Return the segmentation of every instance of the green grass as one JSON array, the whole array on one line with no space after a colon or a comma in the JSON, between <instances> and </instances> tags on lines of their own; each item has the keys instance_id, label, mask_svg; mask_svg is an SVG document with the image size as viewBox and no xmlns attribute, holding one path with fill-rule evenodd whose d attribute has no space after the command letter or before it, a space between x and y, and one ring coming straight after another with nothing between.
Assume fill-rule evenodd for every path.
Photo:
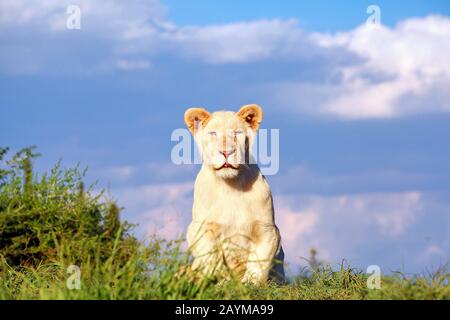
<instances>
[{"instance_id":1,"label":"green grass","mask_svg":"<svg viewBox=\"0 0 450 320\"><path fill-rule=\"evenodd\" d=\"M211 277L198 280L192 272L182 272L190 265L191 257L180 249L181 241L167 241L155 236L145 242L138 241L131 233L133 226L119 219L120 208L102 195L93 195L92 187L85 189L83 182L84 172L76 168L62 169L59 164L48 174L37 177L32 173L32 159L36 156L31 148L23 149L6 162L7 149L0 149L0 299L446 299L450 299L449 268L443 267L429 275L406 277L400 274L382 277L381 290L368 290L367 285L367 275L344 264L335 268L311 261L309 267L285 285L270 284L259 286L241 284L230 271L228 281L220 277ZM72 265L78 266L80 271L80 289L69 289L75 274L67 270Z\"/></svg>"}]
</instances>

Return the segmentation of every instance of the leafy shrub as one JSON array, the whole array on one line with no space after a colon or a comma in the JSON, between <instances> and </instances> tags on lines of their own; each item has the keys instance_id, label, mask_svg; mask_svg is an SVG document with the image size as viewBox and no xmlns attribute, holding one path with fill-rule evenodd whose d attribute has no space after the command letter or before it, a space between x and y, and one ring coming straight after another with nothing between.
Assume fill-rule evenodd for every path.
<instances>
[{"instance_id":1,"label":"leafy shrub","mask_svg":"<svg viewBox=\"0 0 450 320\"><path fill-rule=\"evenodd\" d=\"M11 267L25 266L33 267L62 259L61 255L70 255L73 259L72 263L76 264L87 257L94 257L100 263L105 262L111 254L116 242L120 244L121 260L126 261L129 247L136 246L137 242L128 232L132 225L119 221L119 207L112 201L101 201L102 191L97 195L93 195L93 188L84 191L83 178L86 171L80 171L78 167L71 169L62 170L59 162L51 171L49 175L45 174L39 178L32 173L32 161L38 155L34 153L34 146L20 150L8 161L4 161L8 148L0 148L0 159L3 168L0 172L0 254Z\"/></svg>"}]
</instances>

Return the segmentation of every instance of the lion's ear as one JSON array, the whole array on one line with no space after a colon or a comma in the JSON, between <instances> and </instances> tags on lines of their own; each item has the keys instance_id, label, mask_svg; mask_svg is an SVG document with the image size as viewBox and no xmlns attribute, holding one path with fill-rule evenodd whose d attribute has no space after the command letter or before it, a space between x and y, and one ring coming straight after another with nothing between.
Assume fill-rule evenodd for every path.
<instances>
[{"instance_id":1,"label":"lion's ear","mask_svg":"<svg viewBox=\"0 0 450 320\"><path fill-rule=\"evenodd\" d=\"M263 113L262 109L259 105L253 104L249 104L251 105L246 105L242 107L241 108L237 113L238 116L244 121L249 124L249 125L254 131L258 130L259 126L262 121L263 117Z\"/></svg>"},{"instance_id":2,"label":"lion's ear","mask_svg":"<svg viewBox=\"0 0 450 320\"><path fill-rule=\"evenodd\" d=\"M201 125L204 127L211 116L209 112L206 110L202 108L190 108L185 112L184 116L184 120L188 128L193 135L194 135Z\"/></svg>"}]
</instances>

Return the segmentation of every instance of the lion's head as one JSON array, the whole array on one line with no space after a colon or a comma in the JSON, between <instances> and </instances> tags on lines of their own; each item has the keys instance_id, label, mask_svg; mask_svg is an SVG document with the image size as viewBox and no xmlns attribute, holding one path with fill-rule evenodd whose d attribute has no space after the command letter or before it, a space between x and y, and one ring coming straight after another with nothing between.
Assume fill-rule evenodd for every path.
<instances>
[{"instance_id":1,"label":"lion's head","mask_svg":"<svg viewBox=\"0 0 450 320\"><path fill-rule=\"evenodd\" d=\"M186 111L184 117L185 122L188 128L194 137L199 147L202 157L203 164L214 170L219 177L226 179L231 179L237 177L242 169L246 167L249 161L251 146L263 117L263 113L260 106L254 104L243 106L238 112L222 111L211 113L202 108L191 108Z\"/></svg>"}]
</instances>

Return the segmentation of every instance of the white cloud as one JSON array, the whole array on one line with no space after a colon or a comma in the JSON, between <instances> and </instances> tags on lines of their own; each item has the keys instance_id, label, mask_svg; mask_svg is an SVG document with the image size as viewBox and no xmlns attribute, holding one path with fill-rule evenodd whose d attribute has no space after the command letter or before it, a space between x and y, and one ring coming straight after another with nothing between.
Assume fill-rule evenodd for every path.
<instances>
[{"instance_id":1,"label":"white cloud","mask_svg":"<svg viewBox=\"0 0 450 320\"><path fill-rule=\"evenodd\" d=\"M441 246L434 244L430 244L419 254L418 259L421 262L429 263L430 261L434 261L437 259L436 258L440 260L439 263L443 263L448 262L444 259L448 258L448 254L446 252ZM432 266L435 267L439 267L439 265L437 266Z\"/></svg>"},{"instance_id":2,"label":"white cloud","mask_svg":"<svg viewBox=\"0 0 450 320\"><path fill-rule=\"evenodd\" d=\"M346 119L379 118L389 118L418 113L450 111L450 94L447 89L450 85L450 64L448 60L450 53L450 18L440 16L429 16L424 18L407 19L393 28L384 27L376 28L365 24L350 31L333 35L316 33L304 34L295 20L266 20L214 26L180 28L172 33L165 34L165 39L182 55L197 57L209 63L247 63L271 58L282 59L290 59L293 67L300 61L307 61L312 56L319 56L327 61L334 61L324 82L294 82L277 80L265 93L274 100L291 109L296 107L300 112L335 116ZM339 51L348 53L347 61L339 61L342 57L334 53ZM273 83L269 78L267 83Z\"/></svg>"},{"instance_id":3,"label":"white cloud","mask_svg":"<svg viewBox=\"0 0 450 320\"><path fill-rule=\"evenodd\" d=\"M305 80L295 81L281 77L261 79L265 84L257 94L268 97L273 104L303 113L332 116L346 119L387 118L419 113L450 112L450 62L450 18L442 16L432 16L408 19L391 28L384 26L377 28L364 24L352 30L335 34L305 33L294 19L259 20L216 25L179 27L167 19L165 7L158 0L125 2L91 0L67 1L48 0L44 1L7 0L0 2L0 39L3 45L0 55L0 71L10 73L25 73L66 72L70 74L83 72L88 74L116 69L125 70L144 70L153 65L159 56L196 60L209 64L246 64L259 61L284 61L300 73L304 67L321 70L322 64L330 65L320 81ZM70 4L78 4L81 9L82 29L75 31L66 29L66 7Z\"/></svg>"},{"instance_id":4,"label":"white cloud","mask_svg":"<svg viewBox=\"0 0 450 320\"><path fill-rule=\"evenodd\" d=\"M394 28L381 27L375 28L367 23L351 31L334 35L318 34L313 35L319 45L329 48L338 47L343 47L365 59L364 63L344 67L340 70L342 75L342 81L338 84L339 88L322 107L322 112L334 114L346 118L392 117L420 112L450 111L449 95L447 89L450 85L450 18L441 16L429 16L425 18L416 18L403 21ZM442 94L442 99L429 101L434 104L427 104L428 99L420 106L406 103L401 100L408 97L424 97L437 94L436 89Z\"/></svg>"},{"instance_id":5,"label":"white cloud","mask_svg":"<svg viewBox=\"0 0 450 320\"><path fill-rule=\"evenodd\" d=\"M24 74L49 73L89 74L117 69L126 70L146 69L151 65L147 58L136 58L135 54L139 51L145 50L147 57L158 45L157 35L170 25L164 21L165 7L157 0L124 2L119 0L80 0L76 1L64 0L60 1L54 0L35 1L17 0L6 0L0 2L0 41L2 41L2 52L0 52L0 70L12 74L20 73ZM70 30L65 27L70 14L65 11L69 5L79 5L81 14L81 30Z\"/></svg>"},{"instance_id":6,"label":"white cloud","mask_svg":"<svg viewBox=\"0 0 450 320\"><path fill-rule=\"evenodd\" d=\"M174 239L184 233L188 223L191 218L192 199L193 183L158 184L120 188L113 191L113 195L119 199L120 205L125 207L125 214L124 218L131 222L139 224L138 231L141 236L148 236L155 232L165 237Z\"/></svg>"},{"instance_id":7,"label":"white cloud","mask_svg":"<svg viewBox=\"0 0 450 320\"><path fill-rule=\"evenodd\" d=\"M318 231L316 229L319 217L319 213L310 209L295 211L287 206L281 205L277 207L276 216L276 222L282 236L282 243L285 253L289 256L289 260L291 261L295 260L294 257L299 258L296 254L306 253L311 248L311 244L305 242L305 237Z\"/></svg>"},{"instance_id":8,"label":"white cloud","mask_svg":"<svg viewBox=\"0 0 450 320\"><path fill-rule=\"evenodd\" d=\"M368 206L373 207L378 200L384 205L387 203L389 207L374 215L375 222L383 235L393 236L402 235L407 229L411 225L416 222L417 216L421 211L421 201L422 195L418 192L411 192L403 194L399 202L398 196L394 195L388 195L384 196L384 199L373 199L372 203L369 203ZM395 203L395 205L391 204Z\"/></svg>"},{"instance_id":9,"label":"white cloud","mask_svg":"<svg viewBox=\"0 0 450 320\"><path fill-rule=\"evenodd\" d=\"M281 231L287 259L289 262L302 263L301 258L307 258L311 248L317 248L321 258L333 263L338 263L344 258L362 258L354 255L358 248L364 245L370 246L385 241L395 241L406 234L422 215L422 194L418 192L404 192L402 193L387 193L357 194L333 196L308 195L304 196L293 196L275 195L275 202L276 219Z\"/></svg>"},{"instance_id":10,"label":"white cloud","mask_svg":"<svg viewBox=\"0 0 450 320\"><path fill-rule=\"evenodd\" d=\"M297 46L304 41L303 34L299 28L296 20L283 20L276 19L272 20L261 20L246 22L200 27L183 27L170 34L165 34L165 39L170 43L182 50L182 54L201 58L210 63L243 63L262 60L281 54L289 50L291 46Z\"/></svg>"},{"instance_id":11,"label":"white cloud","mask_svg":"<svg viewBox=\"0 0 450 320\"><path fill-rule=\"evenodd\" d=\"M30 3L24 0L14 1L10 0L0 3L0 28L14 32L25 29L34 34L51 47L60 47L66 45L72 50L80 50L74 46L79 42L71 43L73 31L66 29L66 9L69 4L79 5L81 12L81 30L77 31L84 39L98 41L94 46L105 45L109 51L102 61L96 61L102 71L105 66L122 68L124 63L111 63L107 60L113 58L120 61L133 59L134 55L150 57L156 54L169 54L174 56L192 58L212 64L229 63L244 63L263 60L276 56L289 56L293 55L310 56L311 42L298 26L298 22L294 19L282 20L278 19L231 23L219 25L178 27L166 18L164 6L157 0L142 2L104 1L96 0L60 1L52 0ZM23 46L34 47L33 42L14 46L10 50L23 50ZM2 36L10 37L9 32ZM65 50L59 50L63 55ZM35 68L29 72L36 72ZM61 42L61 36L65 41Z\"/></svg>"},{"instance_id":12,"label":"white cloud","mask_svg":"<svg viewBox=\"0 0 450 320\"><path fill-rule=\"evenodd\" d=\"M66 1L51 0L39 2L15 1L0 2L0 29L9 30L2 35L7 39L13 33L23 30L34 34L50 48L59 47L59 54L70 56L69 52L78 51L79 41L97 41L93 47L104 45L108 51L101 61L97 61L96 69L115 68L131 70L147 68L151 63L147 60L157 54L170 54L174 56L195 58L210 63L243 63L261 60L295 50L299 52L300 46L305 40L296 20L264 20L199 27L193 26L179 27L165 18L165 8L158 0L129 2L92 0ZM69 4L79 5L81 12L81 29L77 31L66 30L66 22L68 15L65 10ZM24 47L32 48L38 44L30 43L16 43L10 49L11 51L24 50ZM43 68L30 68L30 73L43 71ZM50 62L41 60L36 63L49 62L46 67L50 68ZM67 45L71 50L60 50ZM132 57L140 55L139 61ZM76 32L79 37L73 37ZM35 55L34 60L40 60ZM143 62L142 56L147 57ZM111 63L111 59L118 62ZM18 68L21 63L17 62Z\"/></svg>"},{"instance_id":13,"label":"white cloud","mask_svg":"<svg viewBox=\"0 0 450 320\"><path fill-rule=\"evenodd\" d=\"M186 219L189 215L188 209L183 215L174 205L164 205L153 209L146 210L139 215L139 221L141 221L141 229L144 230L144 234L149 235L156 233L166 239L177 239L186 233L187 224Z\"/></svg>"}]
</instances>

